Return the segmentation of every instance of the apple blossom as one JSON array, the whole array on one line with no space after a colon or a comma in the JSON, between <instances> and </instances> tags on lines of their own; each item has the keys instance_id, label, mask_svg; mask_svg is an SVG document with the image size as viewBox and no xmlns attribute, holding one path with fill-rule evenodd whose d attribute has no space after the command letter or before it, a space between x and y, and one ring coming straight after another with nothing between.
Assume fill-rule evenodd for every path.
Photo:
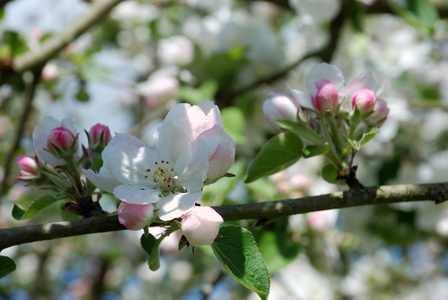
<instances>
[{"instance_id":1,"label":"apple blossom","mask_svg":"<svg viewBox=\"0 0 448 300\"><path fill-rule=\"evenodd\" d=\"M276 123L277 120L282 120L297 121L297 117L299 112L299 103L294 99L284 94L280 93L271 93L268 99L264 101L263 106L263 110L266 121L278 132L282 130Z\"/></svg>"},{"instance_id":2,"label":"apple blossom","mask_svg":"<svg viewBox=\"0 0 448 300\"><path fill-rule=\"evenodd\" d=\"M54 166L65 164L63 160L55 156L55 152L49 152L50 148L54 148L50 145L53 144L62 149L67 149L70 144L76 151L77 147L76 140L77 132L71 123L66 119L59 121L51 117L45 117L35 128L33 132L33 144L38 157L44 162Z\"/></svg>"},{"instance_id":3,"label":"apple blossom","mask_svg":"<svg viewBox=\"0 0 448 300\"><path fill-rule=\"evenodd\" d=\"M102 153L103 165L97 175L91 170L82 170L87 178L99 188L113 193L118 199L131 204L145 204L154 203L158 211L158 217L164 221L178 218L187 213L202 196L202 189L206 179L216 179L215 176L223 176L234 160L234 142L224 131L218 108L210 101L203 101L198 105L178 104L170 111L156 133L155 144L153 148L146 147L141 141L134 137L124 134L119 134L111 140Z\"/></svg>"},{"instance_id":4,"label":"apple blossom","mask_svg":"<svg viewBox=\"0 0 448 300\"><path fill-rule=\"evenodd\" d=\"M23 179L26 178L30 178L35 177L38 175L39 171L38 166L39 168L38 162L37 162L35 157L28 155L23 155L25 156L20 156L16 158L16 161L19 167L19 178Z\"/></svg>"},{"instance_id":5,"label":"apple blossom","mask_svg":"<svg viewBox=\"0 0 448 300\"><path fill-rule=\"evenodd\" d=\"M352 107L359 110L361 114L362 115L366 115L372 112L374 108L377 98L376 100L375 92L369 89L360 89L353 94L352 101Z\"/></svg>"},{"instance_id":6,"label":"apple blossom","mask_svg":"<svg viewBox=\"0 0 448 300\"><path fill-rule=\"evenodd\" d=\"M137 204L129 204L125 202L122 202L119 207L118 212L118 219L120 223L130 230L139 230L149 224L153 220L155 216L154 211L154 205L150 203L150 204L141 205Z\"/></svg>"},{"instance_id":7,"label":"apple blossom","mask_svg":"<svg viewBox=\"0 0 448 300\"><path fill-rule=\"evenodd\" d=\"M196 206L186 214L183 218L181 224L181 230L182 234L186 237L189 243L193 246L211 245L217 236L219 232L220 223L221 225L224 220L214 209L210 207L200 206Z\"/></svg>"}]
</instances>

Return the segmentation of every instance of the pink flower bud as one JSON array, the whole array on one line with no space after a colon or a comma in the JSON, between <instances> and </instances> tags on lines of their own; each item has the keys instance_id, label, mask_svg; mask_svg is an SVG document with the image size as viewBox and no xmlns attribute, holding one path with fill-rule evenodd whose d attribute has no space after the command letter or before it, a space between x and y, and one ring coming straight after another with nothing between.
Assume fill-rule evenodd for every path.
<instances>
[{"instance_id":1,"label":"pink flower bud","mask_svg":"<svg viewBox=\"0 0 448 300\"><path fill-rule=\"evenodd\" d=\"M383 124L386 119L389 112L386 101L385 101L381 99L377 99L373 109L373 113L369 116L369 123L375 126L379 127Z\"/></svg>"},{"instance_id":2,"label":"pink flower bud","mask_svg":"<svg viewBox=\"0 0 448 300\"><path fill-rule=\"evenodd\" d=\"M111 139L111 135L110 130L108 126L97 123L97 124L91 127L89 131L89 135L91 146L95 146L101 144L105 147Z\"/></svg>"},{"instance_id":3,"label":"pink flower bud","mask_svg":"<svg viewBox=\"0 0 448 300\"><path fill-rule=\"evenodd\" d=\"M354 109L358 109L360 111L361 115L365 115L370 113L373 111L376 101L375 92L369 89L360 89L353 94L352 101L352 106Z\"/></svg>"},{"instance_id":4,"label":"pink flower bud","mask_svg":"<svg viewBox=\"0 0 448 300\"><path fill-rule=\"evenodd\" d=\"M336 110L338 104L339 98L338 90L334 83L326 79L322 79L314 83L311 91L310 92L311 100L314 107L318 112L323 113L327 111L331 111L332 112Z\"/></svg>"},{"instance_id":5,"label":"pink flower bud","mask_svg":"<svg viewBox=\"0 0 448 300\"><path fill-rule=\"evenodd\" d=\"M26 156L20 156L16 158L16 161L19 167L19 177L35 177L37 176L39 172L38 168L39 166L37 162L36 161L35 157L28 155L24 155Z\"/></svg>"},{"instance_id":6,"label":"pink flower bud","mask_svg":"<svg viewBox=\"0 0 448 300\"><path fill-rule=\"evenodd\" d=\"M122 201L118 210L118 218L120 223L130 230L139 230L143 228L150 223L154 218L154 208L153 204L140 205L136 204L130 204Z\"/></svg>"},{"instance_id":7,"label":"pink flower bud","mask_svg":"<svg viewBox=\"0 0 448 300\"><path fill-rule=\"evenodd\" d=\"M194 206L183 218L181 224L181 232L187 239L192 246L211 245L217 236L219 232L220 223L221 225L224 220L213 208L204 206Z\"/></svg>"},{"instance_id":8,"label":"pink flower bud","mask_svg":"<svg viewBox=\"0 0 448 300\"><path fill-rule=\"evenodd\" d=\"M267 100L264 101L263 106L263 110L266 120L276 131L280 132L281 129L276 123L277 120L281 120L296 121L299 111L299 106L294 99L284 94L280 93L272 93Z\"/></svg>"},{"instance_id":9,"label":"pink flower bud","mask_svg":"<svg viewBox=\"0 0 448 300\"><path fill-rule=\"evenodd\" d=\"M54 146L57 146L60 150L64 151L68 151L73 144L75 140L75 136L74 135L68 128L61 126L53 129L50 133L47 138L47 148L54 153L57 153L57 150L55 150Z\"/></svg>"}]
</instances>

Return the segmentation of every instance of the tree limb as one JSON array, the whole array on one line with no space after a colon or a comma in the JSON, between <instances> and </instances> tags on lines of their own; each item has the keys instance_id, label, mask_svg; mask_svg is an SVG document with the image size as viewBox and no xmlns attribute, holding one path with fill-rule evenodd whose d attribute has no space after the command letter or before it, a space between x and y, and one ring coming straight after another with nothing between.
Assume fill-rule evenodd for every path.
<instances>
[{"instance_id":1,"label":"tree limb","mask_svg":"<svg viewBox=\"0 0 448 300\"><path fill-rule=\"evenodd\" d=\"M331 209L337 209L367 205L389 204L402 202L431 201L438 203L444 202L448 193L448 183L434 183L436 184L381 186L353 189L343 192L293 199L237 205L219 206L214 208L226 221L247 219L270 220L291 215ZM117 216L101 216L68 222L61 222L37 225L0 229L0 251L11 246L40 241L94 233L117 231L126 229L118 221ZM157 226L157 223L152 225Z\"/></svg>"}]
</instances>

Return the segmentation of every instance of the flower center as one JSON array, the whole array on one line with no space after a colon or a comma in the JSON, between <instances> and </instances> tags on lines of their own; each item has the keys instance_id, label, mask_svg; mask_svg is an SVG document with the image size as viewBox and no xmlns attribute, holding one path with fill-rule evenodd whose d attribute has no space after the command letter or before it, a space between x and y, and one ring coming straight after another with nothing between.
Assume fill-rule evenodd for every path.
<instances>
[{"instance_id":1,"label":"flower center","mask_svg":"<svg viewBox=\"0 0 448 300\"><path fill-rule=\"evenodd\" d=\"M154 183L158 184L162 192L170 192L174 193L176 185L175 182L178 176L174 174L174 169L171 165L169 161L162 160L158 161L155 161L154 164L155 167L153 169L149 168L145 170L147 174L143 177L146 179L154 180Z\"/></svg>"}]
</instances>

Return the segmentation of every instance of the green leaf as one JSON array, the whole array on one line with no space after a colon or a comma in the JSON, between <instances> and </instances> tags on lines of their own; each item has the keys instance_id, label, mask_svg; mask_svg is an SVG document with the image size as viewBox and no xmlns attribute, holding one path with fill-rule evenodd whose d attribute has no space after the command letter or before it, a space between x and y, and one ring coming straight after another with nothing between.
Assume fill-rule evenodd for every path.
<instances>
[{"instance_id":1,"label":"green leaf","mask_svg":"<svg viewBox=\"0 0 448 300\"><path fill-rule=\"evenodd\" d=\"M92 58L88 58L83 64L81 70L80 69L81 77L86 81L92 81L104 79L110 76L111 75L111 71L109 68L102 64L96 61Z\"/></svg>"},{"instance_id":2,"label":"green leaf","mask_svg":"<svg viewBox=\"0 0 448 300\"><path fill-rule=\"evenodd\" d=\"M14 261L10 258L5 256L0 256L0 278L2 278L8 275L16 270L16 265Z\"/></svg>"},{"instance_id":3,"label":"green leaf","mask_svg":"<svg viewBox=\"0 0 448 300\"><path fill-rule=\"evenodd\" d=\"M262 300L268 298L270 286L270 280L269 273L265 265L256 243L252 235L247 229L237 226L224 226L219 230L222 237L218 237L211 246L214 253L226 270L242 285L258 294Z\"/></svg>"},{"instance_id":4,"label":"green leaf","mask_svg":"<svg viewBox=\"0 0 448 300\"><path fill-rule=\"evenodd\" d=\"M179 91L180 97L186 101L192 104L197 104L205 99L212 99L216 93L218 89L218 85L216 81L208 79L204 81L198 88L194 88L189 86L182 86Z\"/></svg>"},{"instance_id":5,"label":"green leaf","mask_svg":"<svg viewBox=\"0 0 448 300\"><path fill-rule=\"evenodd\" d=\"M326 181L333 184L337 184L344 185L345 183L345 181L341 179L339 179L338 175L338 171L337 167L330 163L330 164L325 165L322 170L322 178Z\"/></svg>"},{"instance_id":6,"label":"green leaf","mask_svg":"<svg viewBox=\"0 0 448 300\"><path fill-rule=\"evenodd\" d=\"M321 155L325 155L329 150L329 145L327 141L326 143L320 146L312 145L308 145L303 151L303 156L304 158L308 158Z\"/></svg>"},{"instance_id":7,"label":"green leaf","mask_svg":"<svg viewBox=\"0 0 448 300\"><path fill-rule=\"evenodd\" d=\"M39 173L40 172L46 176L49 179L59 188L63 191L70 187L70 183L62 178L61 179L60 175L56 174L49 170L43 167L40 167L39 169Z\"/></svg>"},{"instance_id":8,"label":"green leaf","mask_svg":"<svg viewBox=\"0 0 448 300\"><path fill-rule=\"evenodd\" d=\"M398 14L407 22L411 25L415 27L420 27L427 28L432 30L435 24L439 19L437 10L430 0L406 0L402 1L390 0L388 2L392 10Z\"/></svg>"},{"instance_id":9,"label":"green leaf","mask_svg":"<svg viewBox=\"0 0 448 300\"><path fill-rule=\"evenodd\" d=\"M76 97L77 100L81 102L88 102L90 99L90 95L89 95L84 87L80 87L78 91L75 97Z\"/></svg>"},{"instance_id":10,"label":"green leaf","mask_svg":"<svg viewBox=\"0 0 448 300\"><path fill-rule=\"evenodd\" d=\"M277 121L278 125L283 129L287 131L295 134L315 145L322 145L323 143L320 136L315 132L313 131L303 124L291 121L282 120L278 120L280 121Z\"/></svg>"},{"instance_id":11,"label":"green leaf","mask_svg":"<svg viewBox=\"0 0 448 300\"><path fill-rule=\"evenodd\" d=\"M280 270L296 259L297 256L300 252L300 244L292 240L291 234L288 229L288 218L281 218L276 220L274 224L270 224L272 228L267 228L264 225L259 234L256 235L260 251L268 269L271 274Z\"/></svg>"},{"instance_id":12,"label":"green leaf","mask_svg":"<svg viewBox=\"0 0 448 300\"><path fill-rule=\"evenodd\" d=\"M204 71L204 78L210 78L216 81L221 89L225 91L230 90L235 81L237 72L247 64L246 54L247 50L246 47L239 46L235 46L225 52L217 53L211 56L206 60L203 71Z\"/></svg>"},{"instance_id":13,"label":"green leaf","mask_svg":"<svg viewBox=\"0 0 448 300\"><path fill-rule=\"evenodd\" d=\"M356 139L360 146L365 144L374 138L378 132L379 131L377 127L373 127L367 132L360 134ZM357 150L359 150L358 148Z\"/></svg>"},{"instance_id":14,"label":"green leaf","mask_svg":"<svg viewBox=\"0 0 448 300\"><path fill-rule=\"evenodd\" d=\"M225 131L234 139L237 144L246 144L245 123L245 118L243 113L240 108L236 107L227 107L221 110L221 116L223 120L225 127Z\"/></svg>"},{"instance_id":15,"label":"green leaf","mask_svg":"<svg viewBox=\"0 0 448 300\"><path fill-rule=\"evenodd\" d=\"M161 242L164 238L157 239L152 235L151 234L145 235L147 234L143 234L140 241L142 247L149 255L148 263L150 270L155 271L160 267L159 247Z\"/></svg>"},{"instance_id":16,"label":"green leaf","mask_svg":"<svg viewBox=\"0 0 448 300\"><path fill-rule=\"evenodd\" d=\"M266 142L261 149L250 165L248 171L248 176L245 182L248 183L265 176L273 174L290 166L298 160L302 155L303 142L297 135L290 133L282 133L275 136Z\"/></svg>"},{"instance_id":17,"label":"green leaf","mask_svg":"<svg viewBox=\"0 0 448 300\"><path fill-rule=\"evenodd\" d=\"M12 213L13 218L17 220L21 220L22 216L25 214L25 210L24 210L15 204L14 204L13 208Z\"/></svg>"},{"instance_id":18,"label":"green leaf","mask_svg":"<svg viewBox=\"0 0 448 300\"><path fill-rule=\"evenodd\" d=\"M16 56L27 51L28 48L24 38L20 33L14 31L7 30L3 31L2 36L3 43L9 45L10 48L13 56Z\"/></svg>"},{"instance_id":19,"label":"green leaf","mask_svg":"<svg viewBox=\"0 0 448 300\"><path fill-rule=\"evenodd\" d=\"M26 219L34 215L43 209L44 209L58 201L53 195L46 195L35 199L21 217L20 219Z\"/></svg>"}]
</instances>

